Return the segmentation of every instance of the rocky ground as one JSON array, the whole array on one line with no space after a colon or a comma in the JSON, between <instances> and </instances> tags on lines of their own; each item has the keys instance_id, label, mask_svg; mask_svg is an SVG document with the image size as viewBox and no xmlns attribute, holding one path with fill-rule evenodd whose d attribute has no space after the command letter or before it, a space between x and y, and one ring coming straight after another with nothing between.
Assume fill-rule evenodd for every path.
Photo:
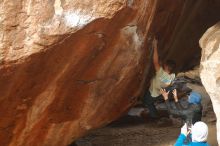
<instances>
[{"instance_id":1,"label":"rocky ground","mask_svg":"<svg viewBox=\"0 0 220 146\"><path fill-rule=\"evenodd\" d=\"M163 118L158 121L153 121L147 118L147 115L143 116L135 116L133 111L133 117L131 113L125 116L118 120L103 128L92 131L90 134L78 140L75 144L78 146L172 146L179 135L182 124L179 120L168 120L168 118ZM189 83L186 85L195 91L200 93L203 97L202 102L204 108L203 113L203 121L207 123L209 128L209 136L208 141L211 146L217 146L216 133L216 120L215 115L213 111L212 106L210 99L203 86L195 84ZM161 115L164 117L168 117L166 113L161 111ZM135 111L138 112L138 110Z\"/></svg>"},{"instance_id":2,"label":"rocky ground","mask_svg":"<svg viewBox=\"0 0 220 146\"><path fill-rule=\"evenodd\" d=\"M88 135L86 137L82 138L76 142L77 146L173 146L174 143L180 132L180 128L181 126L179 123L175 124L160 125L153 121L146 121L141 118L128 116L124 117L118 121L103 128L96 130L92 132ZM209 137L208 141L211 146L217 146L215 122L213 121L208 121L206 117L204 117L204 120L207 121L209 128ZM215 116L211 113L209 113L210 115L208 116Z\"/></svg>"}]
</instances>

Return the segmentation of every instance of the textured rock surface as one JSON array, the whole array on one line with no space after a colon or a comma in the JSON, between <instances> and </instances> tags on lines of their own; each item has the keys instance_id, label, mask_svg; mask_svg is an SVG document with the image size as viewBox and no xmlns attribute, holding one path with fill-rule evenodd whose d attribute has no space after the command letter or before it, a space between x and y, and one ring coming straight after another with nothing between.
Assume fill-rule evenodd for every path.
<instances>
[{"instance_id":1,"label":"textured rock surface","mask_svg":"<svg viewBox=\"0 0 220 146\"><path fill-rule=\"evenodd\" d=\"M126 0L103 0L97 3L96 1L92 0L73 1L69 0L55 0L35 1L29 0L21 1L23 0L14 1L6 0L1 2L1 17L0 21L2 26L1 33L1 47L4 48L1 53L3 55L4 61L13 61L22 58L30 56L32 54L42 51L49 46L53 45L57 41L58 41L65 36L62 35L75 32L90 22L96 19L101 18L111 19L115 14L127 5Z\"/></svg>"},{"instance_id":2,"label":"textured rock surface","mask_svg":"<svg viewBox=\"0 0 220 146\"><path fill-rule=\"evenodd\" d=\"M200 45L202 48L202 52L201 65L200 70L201 68L201 73L200 73L203 84L211 98L213 106L213 108L217 118L217 137L219 145L220 143L220 95L220 58L220 22L217 23L217 24L207 30L200 40Z\"/></svg>"},{"instance_id":3,"label":"textured rock surface","mask_svg":"<svg viewBox=\"0 0 220 146\"><path fill-rule=\"evenodd\" d=\"M144 70L147 63L147 55L149 34L153 34L153 31L160 33L160 43L165 44L165 42L169 43L169 39L176 24L177 19L181 13L184 2L183 0L165 0L161 1L153 0L101 0L97 1L93 0L47 0L43 1L23 0L13 1L9 0L0 1L0 102L0 136L1 146L65 146L80 136L84 135L88 131L106 124L117 118L127 110L136 100L142 88L145 74Z\"/></svg>"},{"instance_id":4,"label":"textured rock surface","mask_svg":"<svg viewBox=\"0 0 220 146\"><path fill-rule=\"evenodd\" d=\"M146 69L150 60L146 59L149 52L149 38L156 34L159 40L159 52L162 57L171 56L169 52L179 52L178 47L175 47L178 41L173 41L177 38L181 40L180 34L186 30L188 25L193 23L187 23L181 31L181 33L177 33L180 26L192 8L194 14L201 9L198 7L207 5L206 1L199 2L192 0L96 0L47 0L43 1L23 0L5 0L0 2L0 118L0 141L2 146L65 146L77 138L85 134L90 130L104 125L121 116L136 100L140 94L143 87L147 72ZM183 60L190 58L188 53L182 54ZM213 0L207 4L215 5L216 0ZM195 15L193 15L187 22L191 22ZM175 44L171 45L172 40ZM195 55L192 52L191 57Z\"/></svg>"}]
</instances>

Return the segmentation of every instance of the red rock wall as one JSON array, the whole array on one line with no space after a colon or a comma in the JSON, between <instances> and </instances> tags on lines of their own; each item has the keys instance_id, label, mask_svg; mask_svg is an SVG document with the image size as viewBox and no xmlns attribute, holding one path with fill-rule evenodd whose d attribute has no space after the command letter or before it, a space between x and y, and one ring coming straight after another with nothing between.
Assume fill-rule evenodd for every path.
<instances>
[{"instance_id":1,"label":"red rock wall","mask_svg":"<svg viewBox=\"0 0 220 146\"><path fill-rule=\"evenodd\" d=\"M83 135L90 130L104 125L116 119L129 109L129 107L134 104L143 89L146 73L145 68L149 62L147 59L149 44L148 38L155 34L159 34L160 46L169 42L172 32L172 28L174 28L180 15L184 4L184 0L139 0L135 1L131 0L127 1L123 0L99 1L76 1L72 2L64 1L45 1L41 3L30 1L20 1L13 2L7 1L0 2L2 8L1 19L2 24L1 30L2 34L0 64L0 141L2 146L66 146L78 137ZM75 14L70 12L76 10Z\"/></svg>"}]
</instances>

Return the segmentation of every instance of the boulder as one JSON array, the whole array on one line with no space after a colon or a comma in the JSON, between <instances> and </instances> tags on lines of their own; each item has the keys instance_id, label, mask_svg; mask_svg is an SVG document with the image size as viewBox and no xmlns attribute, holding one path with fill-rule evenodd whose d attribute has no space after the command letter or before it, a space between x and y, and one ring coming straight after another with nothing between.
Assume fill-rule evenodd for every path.
<instances>
[{"instance_id":1,"label":"boulder","mask_svg":"<svg viewBox=\"0 0 220 146\"><path fill-rule=\"evenodd\" d=\"M207 30L200 40L200 45L202 49L202 55L200 67L200 74L202 82L206 90L210 96L212 102L213 108L217 118L217 124L216 122L217 128L217 138L219 145L220 143L220 95L220 58L220 22L218 22L218 23Z\"/></svg>"},{"instance_id":2,"label":"boulder","mask_svg":"<svg viewBox=\"0 0 220 146\"><path fill-rule=\"evenodd\" d=\"M47 0L41 1L25 0L27 1L19 0L14 1L8 0L0 1L0 102L0 136L1 146L66 146L79 137L82 136L91 130L105 125L118 118L130 108L136 101L142 92L148 71L150 43L150 38L155 35L155 31L158 34L159 44L169 44L172 33L172 29L174 28L183 8L184 0L165 0L161 1L153 0L76 0L72 1L68 0Z\"/></svg>"}]
</instances>

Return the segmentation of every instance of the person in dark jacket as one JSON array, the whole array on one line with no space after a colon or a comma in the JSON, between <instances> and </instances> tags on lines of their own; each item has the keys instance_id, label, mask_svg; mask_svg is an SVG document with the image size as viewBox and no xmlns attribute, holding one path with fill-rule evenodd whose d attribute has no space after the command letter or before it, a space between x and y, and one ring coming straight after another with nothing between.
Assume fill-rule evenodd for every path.
<instances>
[{"instance_id":1,"label":"person in dark jacket","mask_svg":"<svg viewBox=\"0 0 220 146\"><path fill-rule=\"evenodd\" d=\"M188 123L193 124L198 121L201 121L202 115L202 114L201 95L199 93L192 91L188 97L187 107L186 105L185 109L180 103L178 99L177 92L177 90L175 89L172 91L176 108L172 108L172 107L168 99L169 90L168 93L165 89L161 89L161 94L162 94L166 104L169 114L173 115L175 117L179 117L184 120L184 121Z\"/></svg>"},{"instance_id":2,"label":"person in dark jacket","mask_svg":"<svg viewBox=\"0 0 220 146\"><path fill-rule=\"evenodd\" d=\"M208 127L204 122L198 121L200 122L197 122L193 125L192 126L191 130L188 130L187 128L187 124L185 123L183 127L181 129L181 133L178 138L174 146L209 146L208 142L207 144L208 131ZM190 136L192 139L193 140L188 143L185 143L186 138L187 140L187 135L191 135Z\"/></svg>"}]
</instances>

